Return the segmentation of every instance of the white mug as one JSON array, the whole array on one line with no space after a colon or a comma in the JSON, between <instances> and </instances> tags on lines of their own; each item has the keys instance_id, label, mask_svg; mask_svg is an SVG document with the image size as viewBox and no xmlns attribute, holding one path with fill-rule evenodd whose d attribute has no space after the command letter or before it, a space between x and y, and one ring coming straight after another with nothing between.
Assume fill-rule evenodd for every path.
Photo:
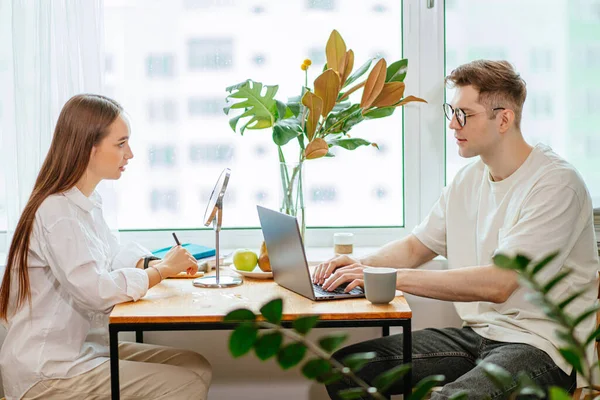
<instances>
[{"instance_id":1,"label":"white mug","mask_svg":"<svg viewBox=\"0 0 600 400\"><path fill-rule=\"evenodd\" d=\"M397 270L393 268L381 267L368 267L363 270L365 295L367 299L374 304L386 304L394 299L396 290L396 276Z\"/></svg>"}]
</instances>

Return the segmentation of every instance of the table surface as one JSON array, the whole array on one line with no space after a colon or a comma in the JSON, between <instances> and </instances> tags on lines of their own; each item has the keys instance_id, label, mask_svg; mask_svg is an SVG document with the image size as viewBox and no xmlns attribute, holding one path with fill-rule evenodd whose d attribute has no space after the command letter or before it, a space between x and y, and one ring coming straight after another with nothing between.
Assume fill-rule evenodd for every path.
<instances>
[{"instance_id":1,"label":"table surface","mask_svg":"<svg viewBox=\"0 0 600 400\"><path fill-rule=\"evenodd\" d=\"M167 279L149 290L146 296L136 302L123 303L116 306L110 314L109 323L181 323L190 322L199 323L220 322L227 313L238 308L248 308L258 314L261 306L275 298L283 298L283 320L291 320L303 315L319 315L321 320L365 320L388 319L408 319L412 317L412 312L405 299L399 291L393 301L385 305L375 305L363 298L320 301L315 302L278 285L271 279L255 279L244 277L244 284L229 288L202 288L193 286L193 279ZM221 267L221 276L236 273L227 267Z\"/></svg>"}]
</instances>

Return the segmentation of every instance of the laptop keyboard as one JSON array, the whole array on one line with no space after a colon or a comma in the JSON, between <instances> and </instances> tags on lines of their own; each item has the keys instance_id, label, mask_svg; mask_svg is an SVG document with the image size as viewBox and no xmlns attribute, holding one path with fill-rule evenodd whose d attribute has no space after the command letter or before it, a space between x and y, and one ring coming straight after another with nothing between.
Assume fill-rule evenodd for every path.
<instances>
[{"instance_id":1,"label":"laptop keyboard","mask_svg":"<svg viewBox=\"0 0 600 400\"><path fill-rule=\"evenodd\" d=\"M345 293L344 290L347 284L343 284L336 288L335 290L331 291L324 290L321 285L313 284L314 291L317 296L321 295L322 296L329 296L343 294L350 294L355 295L365 293L361 287L356 287L349 292L350 293Z\"/></svg>"}]
</instances>

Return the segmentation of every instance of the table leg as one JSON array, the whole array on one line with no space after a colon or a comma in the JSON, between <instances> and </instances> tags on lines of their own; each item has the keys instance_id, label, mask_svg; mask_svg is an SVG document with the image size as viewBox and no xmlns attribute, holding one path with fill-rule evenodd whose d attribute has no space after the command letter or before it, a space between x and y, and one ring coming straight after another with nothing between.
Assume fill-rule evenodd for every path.
<instances>
[{"instance_id":1,"label":"table leg","mask_svg":"<svg viewBox=\"0 0 600 400\"><path fill-rule=\"evenodd\" d=\"M412 364L412 338L411 319L406 319L402 325L403 329L403 364ZM410 369L404 377L404 392L403 394L405 400L411 395L412 391L412 369Z\"/></svg>"},{"instance_id":2,"label":"table leg","mask_svg":"<svg viewBox=\"0 0 600 400\"><path fill-rule=\"evenodd\" d=\"M143 338L144 332L141 330L136 330L136 343L144 343L144 339Z\"/></svg>"},{"instance_id":3,"label":"table leg","mask_svg":"<svg viewBox=\"0 0 600 400\"><path fill-rule=\"evenodd\" d=\"M386 325L382 327L382 336L384 337L389 336L390 332L390 328L389 325Z\"/></svg>"},{"instance_id":4,"label":"table leg","mask_svg":"<svg viewBox=\"0 0 600 400\"><path fill-rule=\"evenodd\" d=\"M112 400L119 400L120 398L119 369L119 359L118 338L118 334L119 330L116 326L109 324L109 335L110 357L111 388Z\"/></svg>"}]
</instances>

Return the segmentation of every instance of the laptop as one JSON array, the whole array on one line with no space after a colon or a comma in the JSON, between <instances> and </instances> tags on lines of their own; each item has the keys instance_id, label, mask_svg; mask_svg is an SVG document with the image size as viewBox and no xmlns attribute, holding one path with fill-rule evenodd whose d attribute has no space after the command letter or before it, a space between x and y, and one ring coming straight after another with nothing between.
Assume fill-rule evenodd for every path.
<instances>
[{"instance_id":1,"label":"laptop","mask_svg":"<svg viewBox=\"0 0 600 400\"><path fill-rule=\"evenodd\" d=\"M261 226L266 245L275 282L279 285L298 294L315 301L365 297L363 289L359 287L354 288L348 293L344 293L345 284L330 292L323 290L320 285L313 284L300 232L296 218L261 206L257 206Z\"/></svg>"}]
</instances>

